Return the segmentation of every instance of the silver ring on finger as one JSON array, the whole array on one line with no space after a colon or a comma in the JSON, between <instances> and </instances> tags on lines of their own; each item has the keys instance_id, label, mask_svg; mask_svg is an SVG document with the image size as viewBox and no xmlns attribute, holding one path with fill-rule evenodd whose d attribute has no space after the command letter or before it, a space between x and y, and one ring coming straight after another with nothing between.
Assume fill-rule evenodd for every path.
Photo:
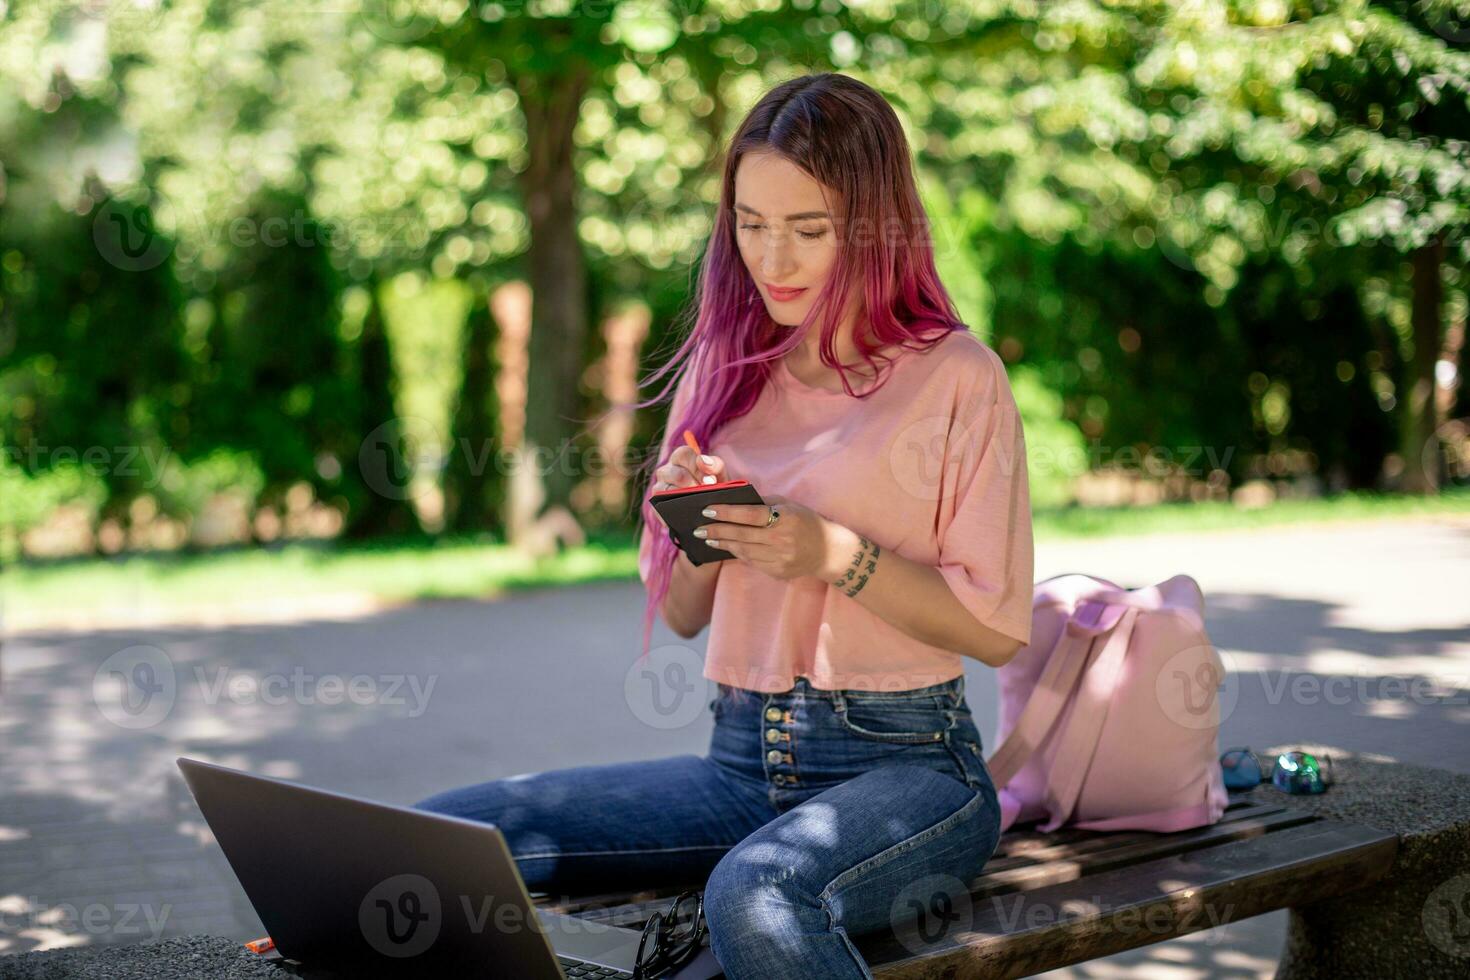
<instances>
[{"instance_id":1,"label":"silver ring on finger","mask_svg":"<svg viewBox=\"0 0 1470 980\"><path fill-rule=\"evenodd\" d=\"M767 522L765 526L767 529L773 526L780 520L780 513L773 505L770 509L770 514Z\"/></svg>"}]
</instances>

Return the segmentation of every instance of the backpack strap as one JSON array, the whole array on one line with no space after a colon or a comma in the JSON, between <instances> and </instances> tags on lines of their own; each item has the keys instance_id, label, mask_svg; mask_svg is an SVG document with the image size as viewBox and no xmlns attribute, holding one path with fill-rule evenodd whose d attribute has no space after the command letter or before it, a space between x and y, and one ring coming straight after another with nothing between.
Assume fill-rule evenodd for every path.
<instances>
[{"instance_id":1,"label":"backpack strap","mask_svg":"<svg viewBox=\"0 0 1470 980\"><path fill-rule=\"evenodd\" d=\"M1007 738L985 762L997 789L1004 787L1026 763L1045 739L1071 699L1097 637L1113 629L1122 616L1125 607L1084 600L1073 610L1024 707Z\"/></svg>"},{"instance_id":2,"label":"backpack strap","mask_svg":"<svg viewBox=\"0 0 1470 980\"><path fill-rule=\"evenodd\" d=\"M1075 695L1073 707L1051 763L1044 792L1045 808L1052 816L1039 830L1050 834L1072 817L1085 778L1091 766L1122 671L1122 667L1140 610L1135 606L1110 608L1123 610L1101 650L1089 665Z\"/></svg>"}]
</instances>

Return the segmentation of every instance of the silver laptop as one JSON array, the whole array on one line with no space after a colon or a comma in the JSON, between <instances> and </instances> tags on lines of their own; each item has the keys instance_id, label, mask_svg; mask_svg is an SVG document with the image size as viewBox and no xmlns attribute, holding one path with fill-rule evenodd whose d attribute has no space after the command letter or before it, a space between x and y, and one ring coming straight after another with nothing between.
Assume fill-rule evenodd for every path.
<instances>
[{"instance_id":1,"label":"silver laptop","mask_svg":"<svg viewBox=\"0 0 1470 980\"><path fill-rule=\"evenodd\" d=\"M493 825L365 800L179 757L183 777L277 950L287 959L352 975L513 977L528 980L561 980L565 977L632 978L640 932L549 912L534 906L500 830ZM714 962L705 948L704 964Z\"/></svg>"}]
</instances>

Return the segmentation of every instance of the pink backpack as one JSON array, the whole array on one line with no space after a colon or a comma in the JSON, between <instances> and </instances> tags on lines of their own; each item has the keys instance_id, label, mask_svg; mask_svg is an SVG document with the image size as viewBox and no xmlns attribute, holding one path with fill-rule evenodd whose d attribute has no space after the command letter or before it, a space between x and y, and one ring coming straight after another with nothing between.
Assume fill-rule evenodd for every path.
<instances>
[{"instance_id":1,"label":"pink backpack","mask_svg":"<svg viewBox=\"0 0 1470 980\"><path fill-rule=\"evenodd\" d=\"M1129 590L1088 575L1066 574L1041 581L1034 588L1032 641L999 671L1001 708L994 753L986 760L1002 806L1002 830L1016 823L1046 818L1040 829L1047 833L1065 824L1083 829L1175 831L1216 823L1228 799L1218 759L1219 688L1226 674L1203 626L1203 594L1193 577L1177 575L1152 587Z\"/></svg>"}]
</instances>

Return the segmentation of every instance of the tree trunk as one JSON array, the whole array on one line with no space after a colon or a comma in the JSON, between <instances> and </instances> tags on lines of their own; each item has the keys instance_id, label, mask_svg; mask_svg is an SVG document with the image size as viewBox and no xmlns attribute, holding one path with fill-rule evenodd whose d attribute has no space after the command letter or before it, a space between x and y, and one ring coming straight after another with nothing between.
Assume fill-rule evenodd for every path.
<instances>
[{"instance_id":1,"label":"tree trunk","mask_svg":"<svg viewBox=\"0 0 1470 980\"><path fill-rule=\"evenodd\" d=\"M525 459L535 468L545 507L567 507L578 475L571 443L580 413L579 384L587 332L587 273L577 231L573 132L589 80L587 67L578 66L559 76L525 76L516 83L526 123L529 164L519 177L530 226L529 273L532 296L525 434Z\"/></svg>"},{"instance_id":2,"label":"tree trunk","mask_svg":"<svg viewBox=\"0 0 1470 980\"><path fill-rule=\"evenodd\" d=\"M483 283L472 282L473 299L464 332L461 362L464 366L463 379L452 421L451 444L447 447L449 460L444 477L446 508L446 529L457 532L477 532L491 529L496 525L501 483L496 465L494 393L493 389L495 368L492 362L493 324Z\"/></svg>"},{"instance_id":3,"label":"tree trunk","mask_svg":"<svg viewBox=\"0 0 1470 980\"><path fill-rule=\"evenodd\" d=\"M1404 493L1427 495L1437 493L1440 483L1439 463L1441 456L1435 434L1438 423L1435 393L1435 367L1441 348L1442 293L1441 268L1444 257L1443 237L1437 234L1430 242L1413 252L1411 258L1413 270L1412 323L1413 352L1405 366L1401 423L1401 454L1404 464L1401 488Z\"/></svg>"}]
</instances>

